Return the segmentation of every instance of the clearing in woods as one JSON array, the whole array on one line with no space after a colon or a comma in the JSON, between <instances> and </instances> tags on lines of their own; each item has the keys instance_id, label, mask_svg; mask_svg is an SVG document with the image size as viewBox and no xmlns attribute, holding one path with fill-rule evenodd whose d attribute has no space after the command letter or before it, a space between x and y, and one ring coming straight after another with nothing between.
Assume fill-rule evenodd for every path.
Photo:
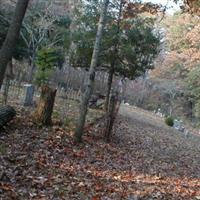
<instances>
[{"instance_id":1,"label":"clearing in woods","mask_svg":"<svg viewBox=\"0 0 200 200\"><path fill-rule=\"evenodd\" d=\"M200 137L197 135L190 135L187 137L171 128L167 127L161 119L143 110L128 106L122 105L120 110L120 114L117 120L112 141L110 144L104 142L102 133L96 132L97 127L89 130L84 137L84 144L78 145L74 145L72 138L72 132L66 128L61 128L57 126L46 128L37 127L29 119L26 112L12 122L6 133L1 133L0 138L0 199L8 200L13 199L58 200L62 199L71 200L137 200L142 199L151 200L156 199L175 200L200 199Z\"/></svg>"}]
</instances>

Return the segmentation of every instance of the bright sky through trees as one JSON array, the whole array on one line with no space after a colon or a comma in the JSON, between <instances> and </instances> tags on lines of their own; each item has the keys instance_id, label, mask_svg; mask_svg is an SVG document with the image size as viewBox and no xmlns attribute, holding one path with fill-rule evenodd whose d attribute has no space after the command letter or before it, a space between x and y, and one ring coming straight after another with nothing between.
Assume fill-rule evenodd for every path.
<instances>
[{"instance_id":1,"label":"bright sky through trees","mask_svg":"<svg viewBox=\"0 0 200 200\"><path fill-rule=\"evenodd\" d=\"M151 2L157 4L162 4L163 6L167 6L168 10L167 8L167 13L172 14L177 11L180 10L179 4L175 4L172 0L141 0L144 2Z\"/></svg>"}]
</instances>

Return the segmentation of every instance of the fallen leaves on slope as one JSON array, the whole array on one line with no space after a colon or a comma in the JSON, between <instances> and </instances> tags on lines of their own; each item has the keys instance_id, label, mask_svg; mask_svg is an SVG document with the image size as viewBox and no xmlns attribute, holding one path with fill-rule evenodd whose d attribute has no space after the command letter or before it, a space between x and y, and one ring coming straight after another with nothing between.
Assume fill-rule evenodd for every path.
<instances>
[{"instance_id":1,"label":"fallen leaves on slope","mask_svg":"<svg viewBox=\"0 0 200 200\"><path fill-rule=\"evenodd\" d=\"M0 153L0 198L5 200L16 199L22 200L26 199L43 200L47 200L51 199L56 200L64 199L69 200L112 200L153 199L198 199L200 195L200 147L191 139L186 139L180 135L175 136L166 129L152 124L154 122L152 118L149 123L145 123L133 112L125 117L121 116L118 120L112 142L109 144L104 142L103 135L99 135L97 128L91 129L84 137L84 143L79 145L75 144L72 139L72 132L66 128L62 128L57 126L46 128L40 128L33 124L28 118L26 113L15 120L10 126L7 132L0 135L0 146L5 143L3 153Z\"/></svg>"}]
</instances>

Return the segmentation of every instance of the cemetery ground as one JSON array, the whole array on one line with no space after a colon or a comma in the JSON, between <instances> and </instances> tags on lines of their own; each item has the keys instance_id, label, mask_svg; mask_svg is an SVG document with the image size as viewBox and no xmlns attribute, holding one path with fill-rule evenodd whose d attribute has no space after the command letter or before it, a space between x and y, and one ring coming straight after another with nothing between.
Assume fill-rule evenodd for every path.
<instances>
[{"instance_id":1,"label":"cemetery ground","mask_svg":"<svg viewBox=\"0 0 200 200\"><path fill-rule=\"evenodd\" d=\"M30 116L30 109L18 107L18 115L7 127L0 135L0 199L7 200L16 199L23 200L29 199L40 200L59 200L63 199L70 200L116 200L163 199L168 200L172 199L179 200L200 199L200 137L197 135L191 135L187 136L166 126L161 119L150 113L134 107L122 105L120 111L113 133L112 139L110 143L106 143L103 138L103 124L100 123L88 128L83 138L84 142L81 144L75 144L72 137L73 133L73 127L67 126L62 127L56 123L51 127L40 127L32 122Z\"/></svg>"}]
</instances>

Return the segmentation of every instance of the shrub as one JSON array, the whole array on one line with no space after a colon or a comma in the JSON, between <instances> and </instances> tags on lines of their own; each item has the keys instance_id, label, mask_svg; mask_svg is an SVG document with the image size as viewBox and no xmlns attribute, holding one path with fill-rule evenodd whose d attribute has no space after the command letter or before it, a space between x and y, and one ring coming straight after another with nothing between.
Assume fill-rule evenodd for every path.
<instances>
[{"instance_id":1,"label":"shrub","mask_svg":"<svg viewBox=\"0 0 200 200\"><path fill-rule=\"evenodd\" d=\"M174 119L173 118L169 116L170 117L166 117L165 120L165 122L167 125L172 127L174 124Z\"/></svg>"}]
</instances>

